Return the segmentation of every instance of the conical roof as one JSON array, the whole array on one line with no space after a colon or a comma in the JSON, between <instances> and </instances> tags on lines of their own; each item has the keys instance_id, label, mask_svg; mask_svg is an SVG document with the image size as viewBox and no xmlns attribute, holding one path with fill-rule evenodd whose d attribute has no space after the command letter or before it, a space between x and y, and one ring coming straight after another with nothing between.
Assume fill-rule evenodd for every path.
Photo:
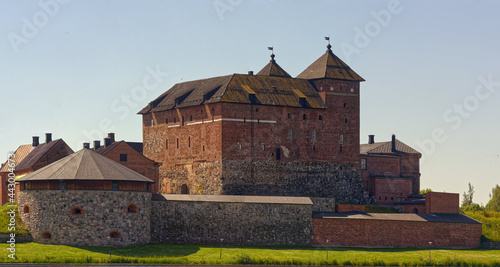
<instances>
[{"instance_id":1,"label":"conical roof","mask_svg":"<svg viewBox=\"0 0 500 267\"><path fill-rule=\"evenodd\" d=\"M291 78L291 76L283 69L278 65L274 59L275 55L271 53L271 59L269 63L262 69L256 74L258 75L262 75L280 77Z\"/></svg>"},{"instance_id":2,"label":"conical roof","mask_svg":"<svg viewBox=\"0 0 500 267\"><path fill-rule=\"evenodd\" d=\"M17 181L61 180L110 180L133 181L153 183L154 181L118 163L91 150L83 149L34 172L16 180Z\"/></svg>"},{"instance_id":3,"label":"conical roof","mask_svg":"<svg viewBox=\"0 0 500 267\"><path fill-rule=\"evenodd\" d=\"M296 77L303 79L315 79L328 78L344 80L359 81L366 81L355 72L345 63L332 52L330 43L328 44L326 53L319 58L301 73Z\"/></svg>"}]
</instances>

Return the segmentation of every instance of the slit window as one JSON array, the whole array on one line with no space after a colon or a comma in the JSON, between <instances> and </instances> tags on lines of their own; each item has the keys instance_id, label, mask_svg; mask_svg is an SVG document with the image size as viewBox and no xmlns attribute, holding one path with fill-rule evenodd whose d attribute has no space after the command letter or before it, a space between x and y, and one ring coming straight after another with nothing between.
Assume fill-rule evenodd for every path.
<instances>
[{"instance_id":1,"label":"slit window","mask_svg":"<svg viewBox=\"0 0 500 267\"><path fill-rule=\"evenodd\" d=\"M177 144L177 148L179 148L179 139L177 138L176 140Z\"/></svg>"},{"instance_id":2,"label":"slit window","mask_svg":"<svg viewBox=\"0 0 500 267\"><path fill-rule=\"evenodd\" d=\"M281 150L282 149L278 148L276 150L276 160L280 160L281 158Z\"/></svg>"},{"instance_id":3,"label":"slit window","mask_svg":"<svg viewBox=\"0 0 500 267\"><path fill-rule=\"evenodd\" d=\"M168 138L165 142L166 149L168 149Z\"/></svg>"},{"instance_id":4,"label":"slit window","mask_svg":"<svg viewBox=\"0 0 500 267\"><path fill-rule=\"evenodd\" d=\"M306 120L307 118L306 114L303 114L303 120Z\"/></svg>"},{"instance_id":5,"label":"slit window","mask_svg":"<svg viewBox=\"0 0 500 267\"><path fill-rule=\"evenodd\" d=\"M340 142L344 142L344 138L343 134L340 134L339 139Z\"/></svg>"},{"instance_id":6,"label":"slit window","mask_svg":"<svg viewBox=\"0 0 500 267\"><path fill-rule=\"evenodd\" d=\"M321 115L319 115L318 120L323 120L323 116Z\"/></svg>"},{"instance_id":7,"label":"slit window","mask_svg":"<svg viewBox=\"0 0 500 267\"><path fill-rule=\"evenodd\" d=\"M312 132L312 141L315 142L316 140L316 132L314 129Z\"/></svg>"},{"instance_id":8,"label":"slit window","mask_svg":"<svg viewBox=\"0 0 500 267\"><path fill-rule=\"evenodd\" d=\"M76 215L80 215L84 213L82 209L79 207L75 207L71 210L71 214Z\"/></svg>"},{"instance_id":9,"label":"slit window","mask_svg":"<svg viewBox=\"0 0 500 267\"><path fill-rule=\"evenodd\" d=\"M291 140L292 138L292 129L289 129L288 132L288 139Z\"/></svg>"},{"instance_id":10,"label":"slit window","mask_svg":"<svg viewBox=\"0 0 500 267\"><path fill-rule=\"evenodd\" d=\"M291 113L287 113L287 118L290 119L291 117Z\"/></svg>"},{"instance_id":11,"label":"slit window","mask_svg":"<svg viewBox=\"0 0 500 267\"><path fill-rule=\"evenodd\" d=\"M192 138L188 137L188 147L191 147L191 139Z\"/></svg>"}]
</instances>

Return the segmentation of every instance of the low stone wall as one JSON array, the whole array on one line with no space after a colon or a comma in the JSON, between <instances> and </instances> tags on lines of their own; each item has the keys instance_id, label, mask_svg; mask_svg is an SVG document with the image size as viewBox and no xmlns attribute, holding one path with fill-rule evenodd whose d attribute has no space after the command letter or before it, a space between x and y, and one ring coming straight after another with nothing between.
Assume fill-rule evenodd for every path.
<instances>
[{"instance_id":1,"label":"low stone wall","mask_svg":"<svg viewBox=\"0 0 500 267\"><path fill-rule=\"evenodd\" d=\"M500 250L500 242L483 242L481 245L483 248L496 250Z\"/></svg>"},{"instance_id":2,"label":"low stone wall","mask_svg":"<svg viewBox=\"0 0 500 267\"><path fill-rule=\"evenodd\" d=\"M327 198L311 197L310 199L312 200L313 204L312 210L315 211L335 211L336 203L334 198Z\"/></svg>"},{"instance_id":3,"label":"low stone wall","mask_svg":"<svg viewBox=\"0 0 500 267\"><path fill-rule=\"evenodd\" d=\"M244 161L224 161L222 166L223 184L223 194L234 195L254 195L277 196L305 196L310 197L333 198L339 202L348 202L359 203L363 202L363 190L361 177L351 164L339 164L328 162L291 162L269 161L258 161L254 162Z\"/></svg>"},{"instance_id":4,"label":"low stone wall","mask_svg":"<svg viewBox=\"0 0 500 267\"><path fill-rule=\"evenodd\" d=\"M182 243L205 244L220 244L223 238L222 244L251 245L312 245L312 201L308 204L264 203L254 203L242 201L226 202L214 201L208 199L204 201L152 201L151 240L156 243ZM221 197L240 198L245 196L219 196ZM198 196L210 198L214 196Z\"/></svg>"},{"instance_id":5,"label":"low stone wall","mask_svg":"<svg viewBox=\"0 0 500 267\"><path fill-rule=\"evenodd\" d=\"M20 191L18 204L20 217L29 230L36 242L50 244L108 246L150 243L150 225L151 193L145 192L112 191L60 190L44 190L34 191ZM137 208L137 213L127 213L127 207L133 203ZM72 214L72 209L77 207L81 209L81 214ZM24 212L24 206L29 207L29 213ZM115 231L120 234L111 236L110 233Z\"/></svg>"}]
</instances>

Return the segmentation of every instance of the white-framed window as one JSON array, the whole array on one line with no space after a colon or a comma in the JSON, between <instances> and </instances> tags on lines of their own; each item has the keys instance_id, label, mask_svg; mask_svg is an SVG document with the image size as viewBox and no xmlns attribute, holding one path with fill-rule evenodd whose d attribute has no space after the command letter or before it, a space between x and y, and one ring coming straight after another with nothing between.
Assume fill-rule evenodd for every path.
<instances>
[{"instance_id":1,"label":"white-framed window","mask_svg":"<svg viewBox=\"0 0 500 267\"><path fill-rule=\"evenodd\" d=\"M361 168L362 170L366 170L367 168L367 160L365 159L361 159Z\"/></svg>"}]
</instances>

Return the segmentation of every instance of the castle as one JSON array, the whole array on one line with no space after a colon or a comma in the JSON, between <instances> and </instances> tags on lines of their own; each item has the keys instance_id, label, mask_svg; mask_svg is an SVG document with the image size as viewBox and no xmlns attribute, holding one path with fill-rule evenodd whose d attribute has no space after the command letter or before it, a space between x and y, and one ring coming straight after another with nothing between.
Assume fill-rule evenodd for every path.
<instances>
[{"instance_id":1,"label":"castle","mask_svg":"<svg viewBox=\"0 0 500 267\"><path fill-rule=\"evenodd\" d=\"M92 151L87 143L84 149L18 179L20 189L18 205L21 217L37 242L76 245L126 245L152 242L216 244L263 245L314 245L401 247L426 247L431 240L434 247L478 247L481 234L481 223L458 213L458 194L432 192L414 201L420 185L419 159L422 155L394 137L389 142L377 143L370 137L369 144L360 146L359 98L361 77L335 55L329 44L325 53L294 79L278 65L273 54L269 63L258 73L237 74L179 83L141 109L143 133L143 155L160 164L158 176L153 170L150 179L104 156L98 142ZM338 204L343 202L364 203L368 201L390 204L399 203L403 208L420 214L367 214L361 206ZM152 162L148 162L154 169L159 167Z\"/></svg>"}]
</instances>

